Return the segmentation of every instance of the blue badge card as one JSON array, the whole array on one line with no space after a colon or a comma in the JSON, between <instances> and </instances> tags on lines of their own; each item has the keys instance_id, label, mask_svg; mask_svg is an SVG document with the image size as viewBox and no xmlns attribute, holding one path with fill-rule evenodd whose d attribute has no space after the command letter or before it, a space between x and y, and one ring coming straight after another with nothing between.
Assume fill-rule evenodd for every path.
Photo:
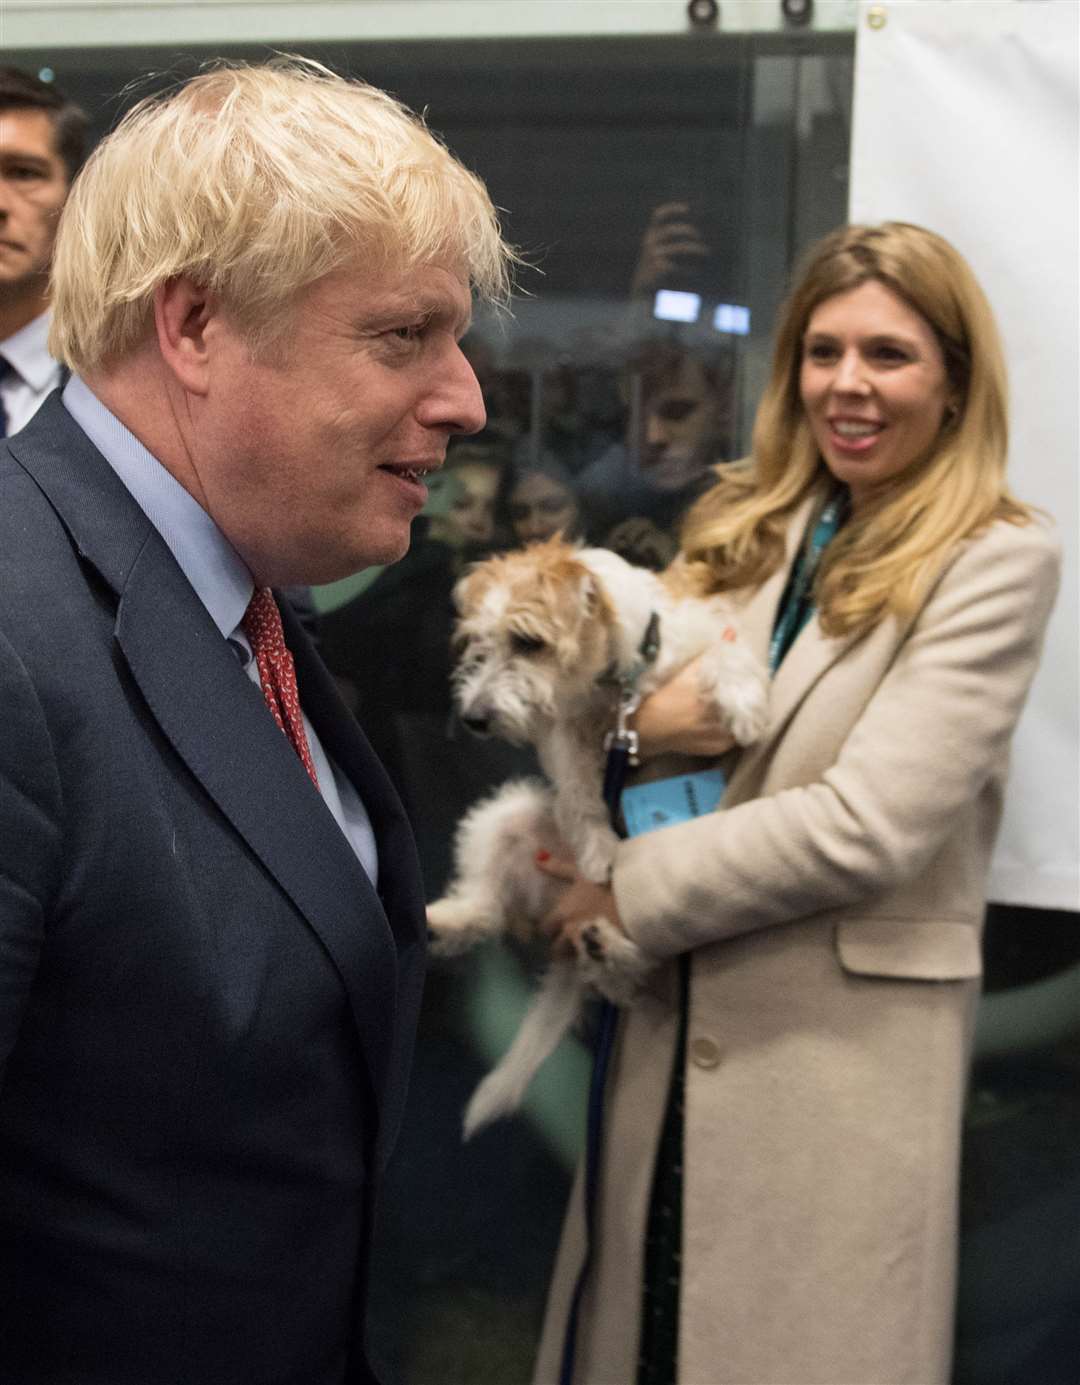
<instances>
[{"instance_id":1,"label":"blue badge card","mask_svg":"<svg viewBox=\"0 0 1080 1385\"><path fill-rule=\"evenodd\" d=\"M715 769L665 779L634 786L623 791L620 805L628 836L632 837L688 820L712 811L718 806L727 782L722 771Z\"/></svg>"}]
</instances>

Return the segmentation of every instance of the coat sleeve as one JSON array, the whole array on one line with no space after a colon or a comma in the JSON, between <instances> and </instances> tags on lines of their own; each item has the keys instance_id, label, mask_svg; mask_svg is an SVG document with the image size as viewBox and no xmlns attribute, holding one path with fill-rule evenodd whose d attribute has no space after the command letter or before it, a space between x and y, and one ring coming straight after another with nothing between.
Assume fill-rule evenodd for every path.
<instances>
[{"instance_id":1,"label":"coat sleeve","mask_svg":"<svg viewBox=\"0 0 1080 1385\"><path fill-rule=\"evenodd\" d=\"M53 747L38 697L25 668L6 639L0 633L0 705L3 709L3 729L0 733L0 1086L7 1061L16 1041L26 1001L37 969L44 933L44 925L59 874L61 795Z\"/></svg>"},{"instance_id":2,"label":"coat sleeve","mask_svg":"<svg viewBox=\"0 0 1080 1385\"><path fill-rule=\"evenodd\" d=\"M947 840L956 820L1007 761L1009 741L1032 679L1059 581L1059 550L1041 526L1000 525L960 547L844 740L835 762L814 782L790 788L621 844L612 879L616 902L628 933L647 953L660 958L731 936L883 896L919 876ZM814 730L798 712L784 734L813 738ZM859 657L856 645L844 658Z\"/></svg>"}]
</instances>

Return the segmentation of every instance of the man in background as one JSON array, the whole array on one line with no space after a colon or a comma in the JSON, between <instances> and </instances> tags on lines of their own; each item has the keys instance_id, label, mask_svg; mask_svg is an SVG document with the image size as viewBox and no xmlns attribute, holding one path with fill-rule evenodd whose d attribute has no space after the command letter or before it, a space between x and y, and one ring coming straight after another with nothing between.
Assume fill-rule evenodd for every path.
<instances>
[{"instance_id":1,"label":"man in background","mask_svg":"<svg viewBox=\"0 0 1080 1385\"><path fill-rule=\"evenodd\" d=\"M505 301L510 260L487 191L392 97L299 60L207 71L167 96L142 102L93 153L71 191L54 250L51 349L73 375L0 450L0 1122L0 1379L16 1385L366 1385L374 1379L363 1341L373 1209L403 1104L426 947L423 897L412 834L386 775L276 587L329 581L400 558L450 437L483 427L481 392L460 346L474 296Z\"/></svg>"},{"instance_id":2,"label":"man in background","mask_svg":"<svg viewBox=\"0 0 1080 1385\"><path fill-rule=\"evenodd\" d=\"M50 85L16 68L0 67L0 436L17 431L34 415L48 393L60 383L61 369L48 352L48 277L58 220L72 182L84 157L87 122L85 114Z\"/></svg>"}]
</instances>

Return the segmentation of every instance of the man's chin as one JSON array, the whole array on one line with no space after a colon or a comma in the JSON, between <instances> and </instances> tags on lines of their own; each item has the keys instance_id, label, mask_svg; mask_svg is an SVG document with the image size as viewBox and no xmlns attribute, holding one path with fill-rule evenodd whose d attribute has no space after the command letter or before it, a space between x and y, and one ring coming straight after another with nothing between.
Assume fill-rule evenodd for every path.
<instances>
[{"instance_id":1,"label":"man's chin","mask_svg":"<svg viewBox=\"0 0 1080 1385\"><path fill-rule=\"evenodd\" d=\"M366 543L351 554L343 557L339 565L335 565L336 576L321 576L317 579L309 579L309 585L320 585L352 576L366 569L391 565L401 560L408 552L412 537L411 530L407 525L401 533L380 535L378 539Z\"/></svg>"},{"instance_id":2,"label":"man's chin","mask_svg":"<svg viewBox=\"0 0 1080 1385\"><path fill-rule=\"evenodd\" d=\"M704 468L691 459L669 459L643 468L643 474L652 488L661 492L673 492L683 489L703 474Z\"/></svg>"}]
</instances>

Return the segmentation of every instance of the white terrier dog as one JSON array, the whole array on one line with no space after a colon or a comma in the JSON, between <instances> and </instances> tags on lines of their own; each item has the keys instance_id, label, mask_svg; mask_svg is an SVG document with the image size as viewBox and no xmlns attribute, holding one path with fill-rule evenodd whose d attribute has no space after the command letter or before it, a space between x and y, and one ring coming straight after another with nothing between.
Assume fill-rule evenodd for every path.
<instances>
[{"instance_id":1,"label":"white terrier dog","mask_svg":"<svg viewBox=\"0 0 1080 1385\"><path fill-rule=\"evenodd\" d=\"M533 938L566 886L537 869L537 851L574 859L582 875L597 882L608 880L619 838L610 823L602 792L606 733L614 727L620 694L632 683L643 698L699 655L700 699L740 744L749 744L763 732L768 715L766 672L736 636L730 611L720 599L683 594L675 579L637 568L607 550L576 548L558 538L475 564L454 589L462 654L454 675L455 702L468 728L534 747L549 784L536 780L513 781L471 809L458 828L454 852L455 874L444 897L427 907L435 951L446 955L507 932L524 940ZM629 1002L651 964L634 943L603 918L581 930L584 950L574 961L553 961L509 1051L473 1094L465 1116L465 1136L516 1107L533 1076L577 1018L589 986L622 1005ZM653 615L659 619L659 644L651 663L642 653Z\"/></svg>"}]
</instances>

